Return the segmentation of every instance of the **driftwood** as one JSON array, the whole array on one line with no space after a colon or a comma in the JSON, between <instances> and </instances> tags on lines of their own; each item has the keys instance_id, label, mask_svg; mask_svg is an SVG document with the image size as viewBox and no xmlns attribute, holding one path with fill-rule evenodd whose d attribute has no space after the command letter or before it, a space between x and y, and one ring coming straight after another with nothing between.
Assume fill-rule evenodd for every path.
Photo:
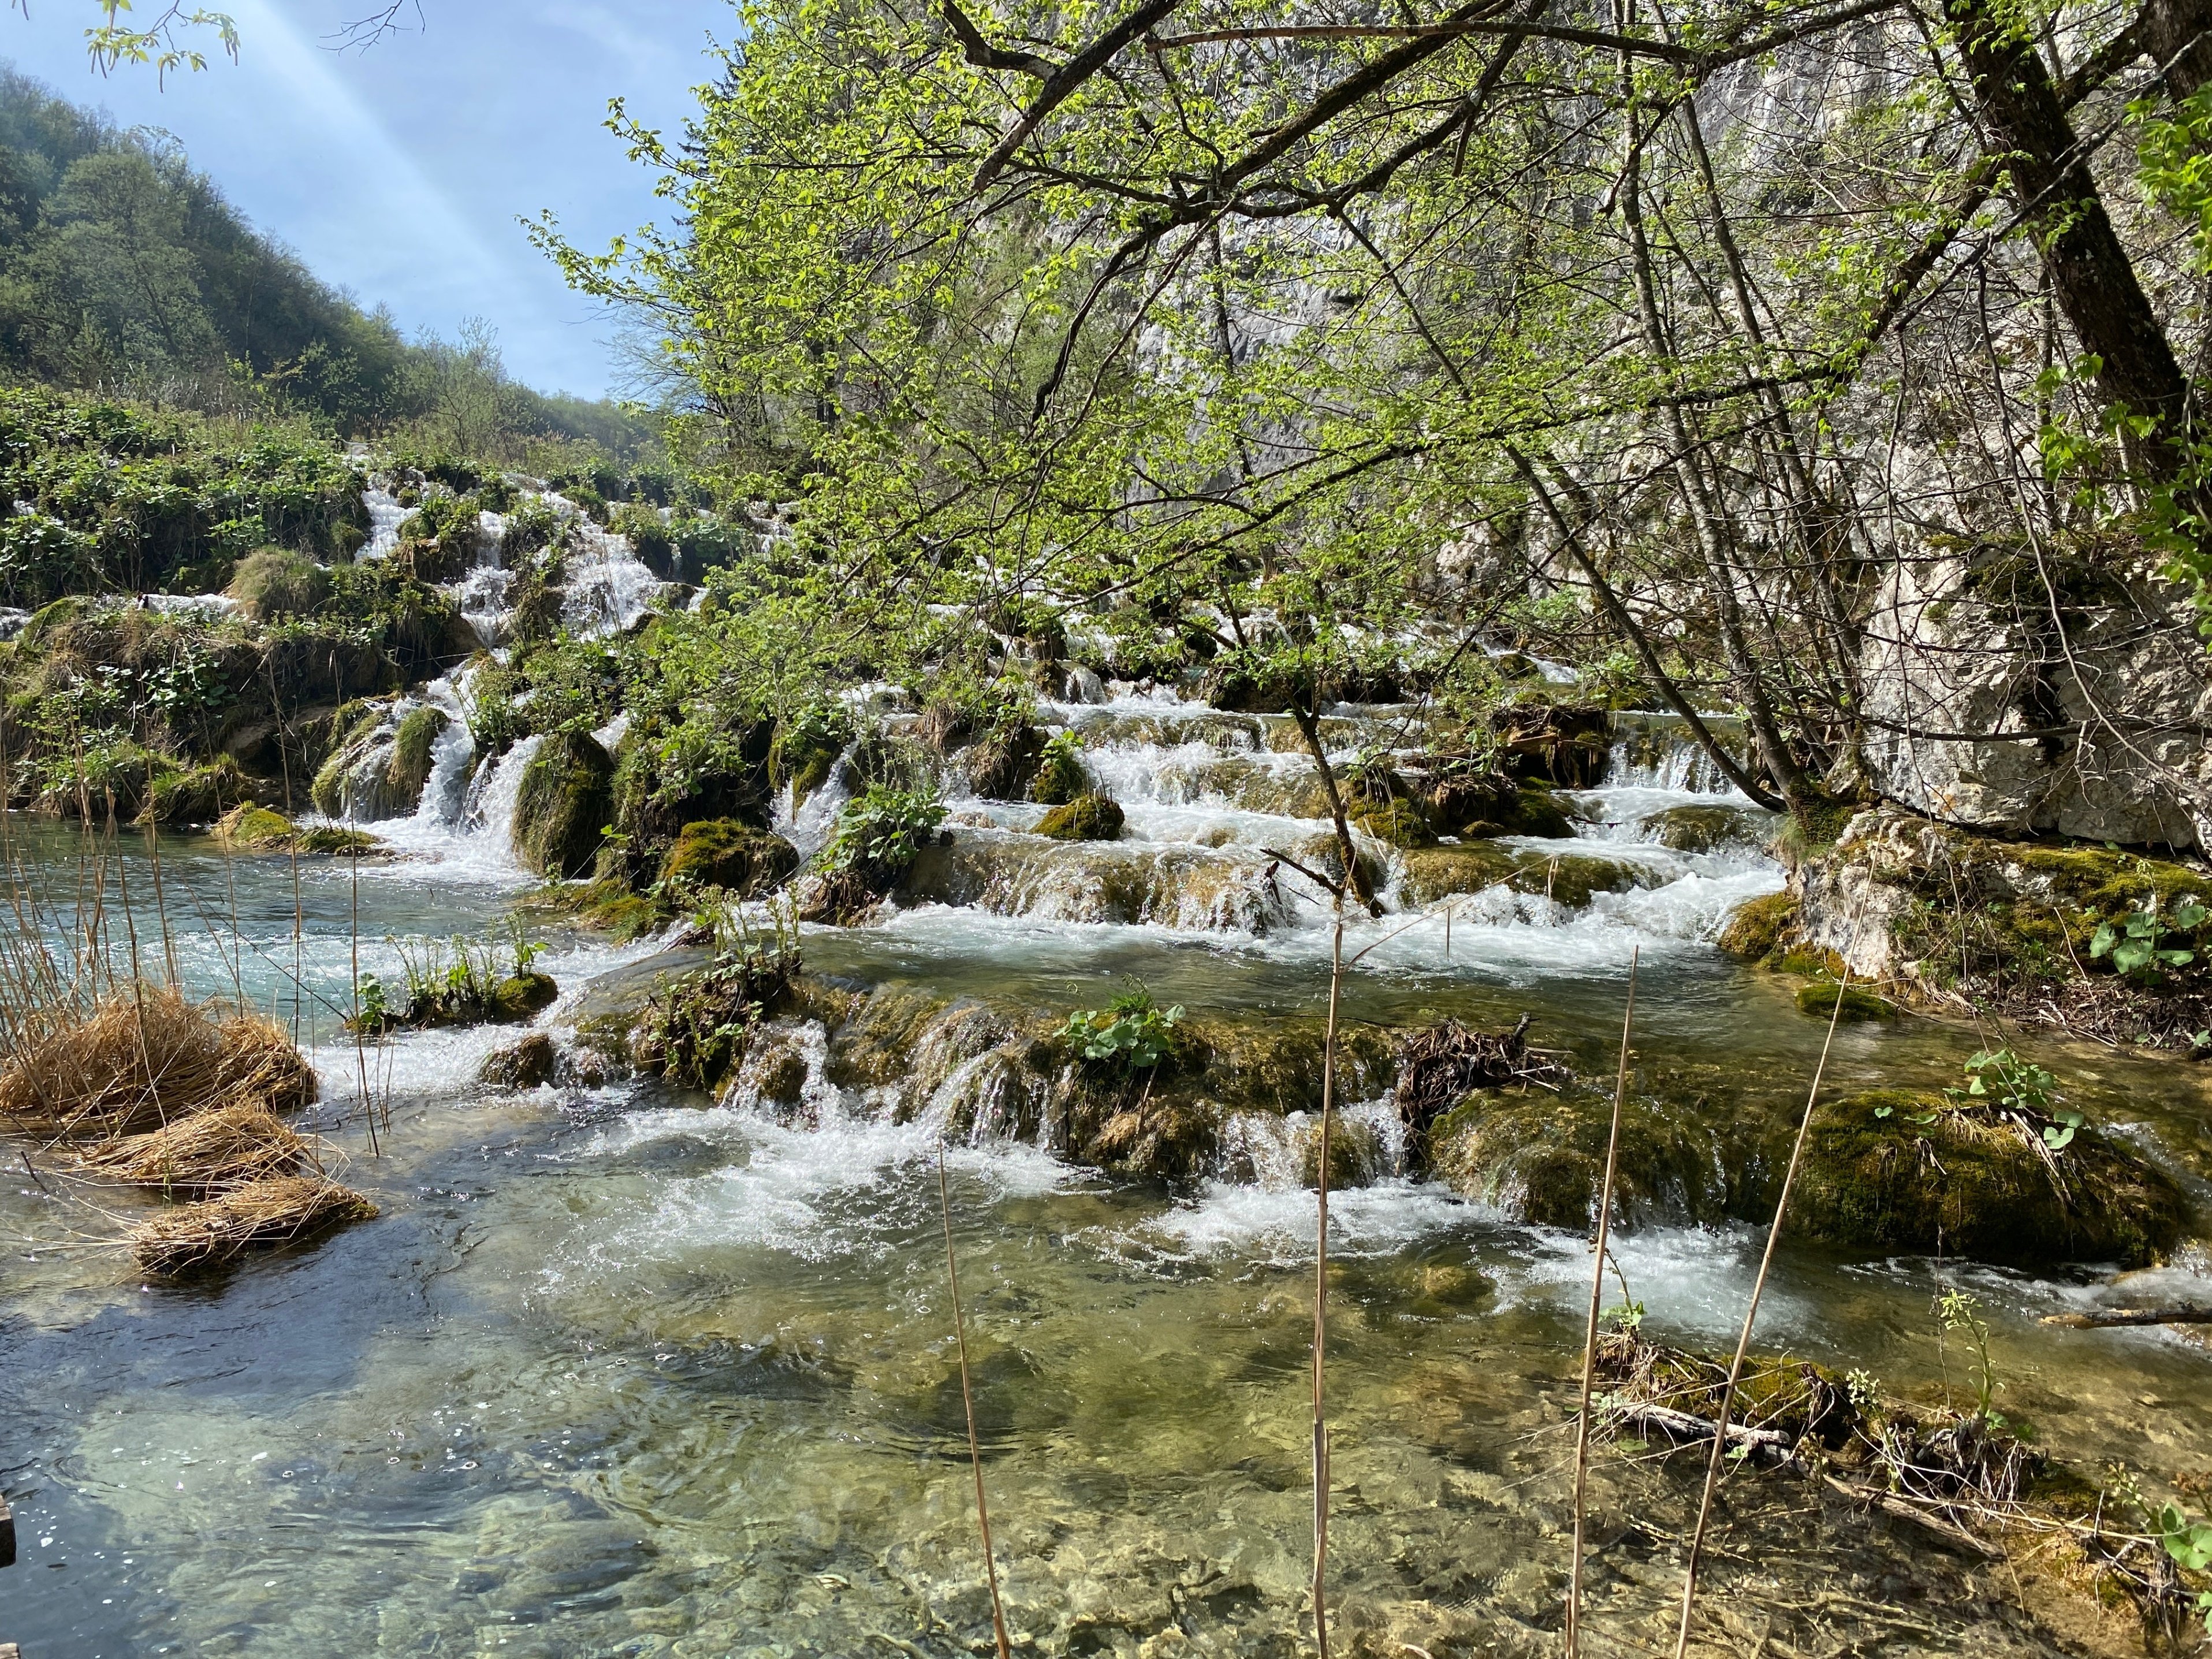
<instances>
[{"instance_id":1,"label":"driftwood","mask_svg":"<svg viewBox=\"0 0 2212 1659\"><path fill-rule=\"evenodd\" d=\"M1534 1017L1524 1012L1510 1031L1485 1033L1449 1019L1413 1035L1401 1048L1395 1101L1407 1134L1407 1154L1416 1164L1425 1159L1429 1131L1436 1120L1457 1104L1472 1089L1532 1083L1552 1087L1571 1076L1567 1068L1549 1054L1528 1048L1525 1037Z\"/></svg>"},{"instance_id":2,"label":"driftwood","mask_svg":"<svg viewBox=\"0 0 2212 1659\"><path fill-rule=\"evenodd\" d=\"M1605 1405L1607 1414L1620 1425L1653 1431L1680 1444L1710 1442L1717 1431L1713 1419L1664 1407L1643 1402L1615 1401ZM1754 1459L1776 1464L1788 1461L1795 1447L1792 1438L1783 1431L1731 1423L1727 1429L1727 1442L1732 1447L1743 1447Z\"/></svg>"},{"instance_id":3,"label":"driftwood","mask_svg":"<svg viewBox=\"0 0 2212 1659\"><path fill-rule=\"evenodd\" d=\"M2179 1324L2212 1324L2212 1305L2184 1304L2164 1308L2123 1309L2046 1316L2039 1322L2045 1325L2079 1329L2138 1327Z\"/></svg>"}]
</instances>

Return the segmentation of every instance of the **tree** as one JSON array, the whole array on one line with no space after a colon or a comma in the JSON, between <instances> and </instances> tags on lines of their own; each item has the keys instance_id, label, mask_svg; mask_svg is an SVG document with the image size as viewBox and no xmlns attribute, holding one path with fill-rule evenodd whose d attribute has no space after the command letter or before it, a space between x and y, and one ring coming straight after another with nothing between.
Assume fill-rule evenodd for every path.
<instances>
[{"instance_id":1,"label":"tree","mask_svg":"<svg viewBox=\"0 0 2212 1659\"><path fill-rule=\"evenodd\" d=\"M1903 0L1672 7L1473 0L1425 17L1302 18L1243 0L1145 0L1104 13L896 0L775 0L747 9L747 38L683 146L625 125L635 154L660 170L683 227L588 256L540 228L574 283L650 316L733 455L775 456L805 484L817 532L887 591L945 586L945 549L988 565L987 588L1178 604L1230 650L1276 653L1314 692L1357 677L1350 640L1410 625L1424 561L1484 526L1518 561L1504 596L1581 592L1661 696L1738 704L1753 735L1747 784L1815 818L1864 733L1860 637L1887 574L1941 535L2057 536L2083 549L2115 524L2190 561L2202 544L2189 362L2203 328L2194 281L2205 246L2186 164L2159 206L2111 141L2124 132L2193 158L2204 127L2166 92L2192 84L2205 6L1923 9Z\"/></svg>"}]
</instances>

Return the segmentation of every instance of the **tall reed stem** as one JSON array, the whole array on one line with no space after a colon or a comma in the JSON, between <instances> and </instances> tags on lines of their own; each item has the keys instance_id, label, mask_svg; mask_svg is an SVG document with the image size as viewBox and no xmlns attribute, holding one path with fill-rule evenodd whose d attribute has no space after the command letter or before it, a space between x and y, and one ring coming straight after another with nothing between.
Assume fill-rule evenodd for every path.
<instances>
[{"instance_id":1,"label":"tall reed stem","mask_svg":"<svg viewBox=\"0 0 2212 1659\"><path fill-rule=\"evenodd\" d=\"M1765 1246L1717 1413L1698 1514L1688 1552L1684 1591L1674 1659L1684 1659L1689 1639L1702 1548L1726 1450L1727 1432L1733 1405L1760 1304L1783 1230L1787 1206L1809 1129L1850 978L1847 966L1838 984L1836 1003L1784 1176Z\"/></svg>"},{"instance_id":2,"label":"tall reed stem","mask_svg":"<svg viewBox=\"0 0 2212 1659\"><path fill-rule=\"evenodd\" d=\"M964 1330L964 1322L960 1302L944 1146L939 1142L938 1162L941 1209L948 1267L948 1274L981 1540L993 1613L994 1630L999 1659L1011 1659L1011 1650L995 1568L995 1559L988 1518Z\"/></svg>"},{"instance_id":3,"label":"tall reed stem","mask_svg":"<svg viewBox=\"0 0 2212 1659\"><path fill-rule=\"evenodd\" d=\"M1314 1486L1312 1593L1317 1652L1322 1659L1328 1659L1326 1574L1330 1477L1325 1385L1328 1203L1336 1051L1343 974L1344 886L1340 884L1334 891L1331 979L1323 1058L1322 1099L1317 1168L1316 1267L1312 1361L1312 1457Z\"/></svg>"},{"instance_id":4,"label":"tall reed stem","mask_svg":"<svg viewBox=\"0 0 2212 1659\"><path fill-rule=\"evenodd\" d=\"M1595 1358L1604 1275L1609 1242L1609 1221L1617 1174L1619 1143L1627 1074L1640 945L1632 951L1606 1162L1599 1195L1595 1261L1589 1308L1578 1413L1573 1504L1574 1525L1571 1571L1565 1626L1565 1659L1576 1659L1579 1653L1581 1604L1585 1542L1585 1503Z\"/></svg>"}]
</instances>

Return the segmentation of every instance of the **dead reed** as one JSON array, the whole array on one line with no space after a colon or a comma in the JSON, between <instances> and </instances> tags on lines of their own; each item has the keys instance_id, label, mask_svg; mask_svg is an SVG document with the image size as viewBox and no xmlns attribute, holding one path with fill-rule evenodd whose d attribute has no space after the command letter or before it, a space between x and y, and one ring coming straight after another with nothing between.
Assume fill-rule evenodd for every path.
<instances>
[{"instance_id":1,"label":"dead reed","mask_svg":"<svg viewBox=\"0 0 2212 1659\"><path fill-rule=\"evenodd\" d=\"M149 1273L173 1277L227 1266L247 1252L301 1242L339 1224L375 1218L378 1207L366 1197L320 1176L285 1176L254 1182L212 1199L163 1209L132 1230L127 1239L139 1267Z\"/></svg>"},{"instance_id":2,"label":"dead reed","mask_svg":"<svg viewBox=\"0 0 2212 1659\"><path fill-rule=\"evenodd\" d=\"M85 1006L67 1002L13 1011L14 1048L0 1069L0 1118L50 1141L106 1139L148 1133L205 1111L252 1104L276 1115L295 1112L314 1102L316 1075L281 1028L254 1014L191 1000L173 987L140 983Z\"/></svg>"},{"instance_id":3,"label":"dead reed","mask_svg":"<svg viewBox=\"0 0 2212 1659\"><path fill-rule=\"evenodd\" d=\"M121 1137L95 1146L80 1156L79 1165L89 1173L121 1183L198 1196L216 1195L271 1177L319 1171L313 1145L258 1102L242 1101L187 1116L152 1132Z\"/></svg>"}]
</instances>

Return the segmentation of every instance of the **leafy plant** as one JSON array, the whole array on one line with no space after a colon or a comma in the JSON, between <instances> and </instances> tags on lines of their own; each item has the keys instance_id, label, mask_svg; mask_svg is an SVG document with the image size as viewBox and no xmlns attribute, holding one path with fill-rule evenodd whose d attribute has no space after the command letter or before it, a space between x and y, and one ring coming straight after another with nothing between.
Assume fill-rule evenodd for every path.
<instances>
[{"instance_id":1,"label":"leafy plant","mask_svg":"<svg viewBox=\"0 0 2212 1659\"><path fill-rule=\"evenodd\" d=\"M1074 1012L1054 1036L1085 1060L1133 1072L1155 1066L1173 1054L1176 1028L1185 1012L1181 1004L1162 1010L1143 982L1133 980L1102 1010Z\"/></svg>"},{"instance_id":2,"label":"leafy plant","mask_svg":"<svg viewBox=\"0 0 2212 1659\"><path fill-rule=\"evenodd\" d=\"M1984 1100L2039 1134L2045 1146L2054 1152L2066 1147L2087 1121L2083 1114L2057 1103L2056 1077L2045 1068L2025 1060L2009 1047L1977 1052L1964 1063L1970 1079L1965 1088L1946 1090L1947 1096L1958 1103Z\"/></svg>"},{"instance_id":3,"label":"leafy plant","mask_svg":"<svg viewBox=\"0 0 2212 1659\"><path fill-rule=\"evenodd\" d=\"M2212 1523L2190 1522L2179 1507L2167 1503L2158 1510L2155 1520L2161 1543L2170 1559L2182 1570L2202 1572L2212 1569ZM2207 1633L2212 1633L2212 1589L2198 1593L2195 1608L2203 1616Z\"/></svg>"},{"instance_id":4,"label":"leafy plant","mask_svg":"<svg viewBox=\"0 0 2212 1659\"><path fill-rule=\"evenodd\" d=\"M893 875L909 866L944 822L947 810L933 788L903 790L872 784L862 795L847 805L823 855L823 866L833 871L862 871Z\"/></svg>"},{"instance_id":5,"label":"leafy plant","mask_svg":"<svg viewBox=\"0 0 2212 1659\"><path fill-rule=\"evenodd\" d=\"M2161 921L2155 902L2112 921L2101 922L2092 939L2089 951L2093 959L2109 958L2116 972L2136 976L2146 983L2156 983L2166 970L2186 968L2197 960L2197 951L2172 943L2177 933L2194 933L2212 914L2205 904L2192 896L2176 903L2169 918Z\"/></svg>"}]
</instances>

